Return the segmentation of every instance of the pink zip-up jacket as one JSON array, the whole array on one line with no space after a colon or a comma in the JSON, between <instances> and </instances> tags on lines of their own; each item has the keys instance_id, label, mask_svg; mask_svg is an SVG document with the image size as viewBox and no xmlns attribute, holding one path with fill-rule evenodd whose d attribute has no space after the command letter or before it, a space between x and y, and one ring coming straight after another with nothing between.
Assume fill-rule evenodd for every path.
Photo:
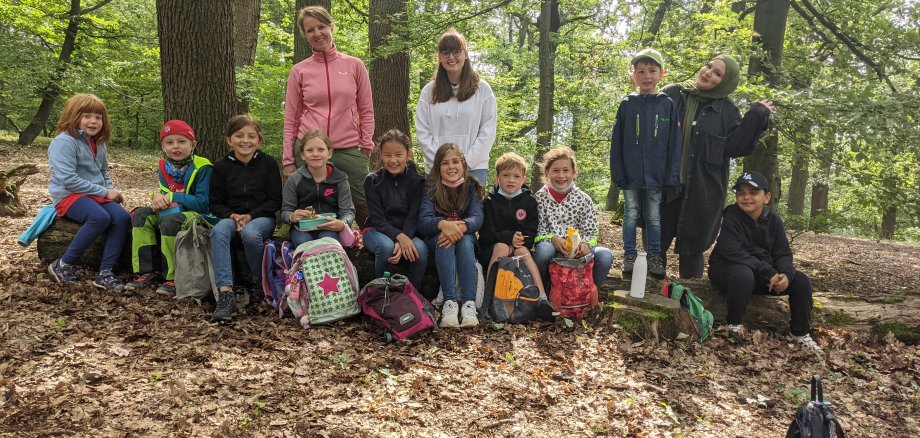
<instances>
[{"instance_id":1,"label":"pink zip-up jacket","mask_svg":"<svg viewBox=\"0 0 920 438\"><path fill-rule=\"evenodd\" d=\"M314 52L312 56L294 65L288 77L285 102L283 149L283 165L295 164L294 142L308 131L316 129L324 133L329 137L334 149L339 149L357 146L370 150L373 146L374 118L371 87L366 67L360 59L338 52L335 47L325 52Z\"/></svg>"}]
</instances>

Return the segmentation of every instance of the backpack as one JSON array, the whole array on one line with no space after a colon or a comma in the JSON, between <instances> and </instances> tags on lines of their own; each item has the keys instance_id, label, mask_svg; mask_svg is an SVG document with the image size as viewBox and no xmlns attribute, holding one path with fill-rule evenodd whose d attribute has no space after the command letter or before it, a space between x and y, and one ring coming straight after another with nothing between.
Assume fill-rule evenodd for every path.
<instances>
[{"instance_id":1,"label":"backpack","mask_svg":"<svg viewBox=\"0 0 920 438\"><path fill-rule=\"evenodd\" d=\"M577 320L584 318L592 309L598 305L598 289L593 280L594 256L590 253L580 258L569 258L557 257L553 259L549 266L549 273L551 285L549 296L549 301L563 316Z\"/></svg>"},{"instance_id":2,"label":"backpack","mask_svg":"<svg viewBox=\"0 0 920 438\"><path fill-rule=\"evenodd\" d=\"M437 329L437 325L434 308L429 301L419 294L407 277L399 274L373 280L362 288L357 300L363 312L368 318L368 325L371 330L380 334L387 343L412 337L430 329Z\"/></svg>"},{"instance_id":3,"label":"backpack","mask_svg":"<svg viewBox=\"0 0 920 438\"><path fill-rule=\"evenodd\" d=\"M535 319L537 315L537 310L540 293L528 268L522 261L521 255L511 257L500 257L491 268L486 283L482 311L485 316L495 322L504 323L526 323Z\"/></svg>"},{"instance_id":4,"label":"backpack","mask_svg":"<svg viewBox=\"0 0 920 438\"><path fill-rule=\"evenodd\" d=\"M482 266L478 261L475 262L476 270L476 293L475 300L476 308L480 309L483 303L485 286L484 285L484 279ZM435 299L431 301L432 305L439 307L443 304L444 300L443 295L443 289L440 287L438 293ZM459 272L455 285L455 289L457 292L457 298L460 299L460 291Z\"/></svg>"},{"instance_id":5,"label":"backpack","mask_svg":"<svg viewBox=\"0 0 920 438\"><path fill-rule=\"evenodd\" d=\"M831 403L824 402L822 385L820 377L816 375L811 378L811 400L801 405L795 412L795 416L786 433L786 438L845 438L845 431L831 408Z\"/></svg>"},{"instance_id":6,"label":"backpack","mask_svg":"<svg viewBox=\"0 0 920 438\"><path fill-rule=\"evenodd\" d=\"M200 305L204 298L211 295L216 299L218 291L215 282L215 276L210 248L210 229L212 225L201 215L195 215L187 220L183 227L184 229L178 232L175 241L175 275L176 299L190 299Z\"/></svg>"},{"instance_id":7,"label":"backpack","mask_svg":"<svg viewBox=\"0 0 920 438\"><path fill-rule=\"evenodd\" d=\"M356 299L359 290L356 270L337 240L327 237L300 244L294 252L292 264L288 272L290 280L285 289L286 301L294 317L298 318L303 328L309 328L311 324L323 324L345 319L361 312Z\"/></svg>"},{"instance_id":8,"label":"backpack","mask_svg":"<svg viewBox=\"0 0 920 438\"><path fill-rule=\"evenodd\" d=\"M266 240L264 247L262 261L262 288L266 302L278 311L280 318L289 312L284 294L286 285L291 281L287 273L293 262L291 241L284 241Z\"/></svg>"},{"instance_id":9,"label":"backpack","mask_svg":"<svg viewBox=\"0 0 920 438\"><path fill-rule=\"evenodd\" d=\"M682 309L688 312L693 322L700 340L703 341L709 337L712 331L713 323L713 316L711 312L705 309L701 300L686 287L674 281L669 281L667 288L668 296L680 303Z\"/></svg>"}]
</instances>

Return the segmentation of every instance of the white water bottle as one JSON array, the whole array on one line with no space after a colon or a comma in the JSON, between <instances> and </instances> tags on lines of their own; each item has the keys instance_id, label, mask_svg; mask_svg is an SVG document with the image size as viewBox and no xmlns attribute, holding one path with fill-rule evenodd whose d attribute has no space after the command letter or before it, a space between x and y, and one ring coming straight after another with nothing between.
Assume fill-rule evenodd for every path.
<instances>
[{"instance_id":1,"label":"white water bottle","mask_svg":"<svg viewBox=\"0 0 920 438\"><path fill-rule=\"evenodd\" d=\"M639 251L633 267L630 290L630 296L634 298L644 299L647 274L647 265L646 252L642 251Z\"/></svg>"}]
</instances>

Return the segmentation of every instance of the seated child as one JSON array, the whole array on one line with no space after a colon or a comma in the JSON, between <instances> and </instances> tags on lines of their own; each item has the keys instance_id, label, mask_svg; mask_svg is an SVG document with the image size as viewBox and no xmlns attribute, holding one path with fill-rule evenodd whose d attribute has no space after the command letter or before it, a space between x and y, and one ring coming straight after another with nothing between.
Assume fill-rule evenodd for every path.
<instances>
[{"instance_id":1,"label":"seated child","mask_svg":"<svg viewBox=\"0 0 920 438\"><path fill-rule=\"evenodd\" d=\"M788 295L791 316L789 336L791 340L818 351L821 349L810 336L810 315L812 307L812 291L809 277L793 268L793 256L789 246L782 219L766 205L771 199L768 180L758 172L745 172L733 186L737 202L724 209L721 228L718 239L709 259L709 278L713 285L727 296L727 311L726 320L729 330L735 333L743 333L742 321L751 294Z\"/></svg>"},{"instance_id":2,"label":"seated child","mask_svg":"<svg viewBox=\"0 0 920 438\"><path fill-rule=\"evenodd\" d=\"M355 209L352 199L347 175L329 163L332 153L331 143L325 135L317 130L313 130L304 135L299 151L304 164L288 177L283 186L281 216L283 222L291 224L290 238L295 248L301 244L318 238L329 237L339 240L339 232L353 222L355 217ZM298 222L303 219L311 219L323 216L326 221L314 230L303 230L298 228ZM336 214L335 218L323 214Z\"/></svg>"},{"instance_id":3,"label":"seated child","mask_svg":"<svg viewBox=\"0 0 920 438\"><path fill-rule=\"evenodd\" d=\"M405 259L409 264L409 279L418 291L421 287L421 283L427 267L428 259L427 247L423 240L416 235L419 206L425 182L411 158L411 145L409 137L395 128L383 134L377 144L377 154L381 161L378 169L368 174L364 182L364 187L369 215L364 224L363 230L365 247L375 255L375 277L380 278L388 269Z\"/></svg>"},{"instance_id":4,"label":"seated child","mask_svg":"<svg viewBox=\"0 0 920 438\"><path fill-rule=\"evenodd\" d=\"M100 289L117 291L123 289L123 283L112 273L120 257L131 222L130 214L121 206L124 197L114 187L108 173L107 144L111 134L111 124L103 101L93 94L78 94L67 100L61 112L57 125L57 135L48 147L49 168L51 173L49 191L58 217L64 217L82 224L64 254L48 267L49 274L60 284L78 281L74 266L89 246L102 234L108 232L98 273L93 280L93 285Z\"/></svg>"},{"instance_id":5,"label":"seated child","mask_svg":"<svg viewBox=\"0 0 920 438\"><path fill-rule=\"evenodd\" d=\"M458 145L446 142L436 151L433 162L436 167L429 175L425 191L420 204L419 231L425 236L429 249L433 252L444 300L441 311L441 327L474 327L478 325L477 311L475 302L476 296L477 275L475 250L476 242L475 233L481 228L483 221L482 201L484 190L477 180L471 177L467 163ZM459 277L460 297L462 301L462 321L458 320L458 309L456 284Z\"/></svg>"},{"instance_id":6,"label":"seated child","mask_svg":"<svg viewBox=\"0 0 920 438\"><path fill-rule=\"evenodd\" d=\"M566 254L565 239L567 228L571 226L579 231L582 241L574 254L575 258L585 257L589 252L594 254L593 280L599 289L606 279L613 262L613 256L609 249L599 246L594 246L597 242L598 228L593 199L574 184L577 173L575 155L572 149L563 146L551 149L544 156L543 171L545 184L535 195L539 208L539 223L534 256L544 283L544 287L549 288L549 264L554 257L562 257Z\"/></svg>"},{"instance_id":7,"label":"seated child","mask_svg":"<svg viewBox=\"0 0 920 438\"><path fill-rule=\"evenodd\" d=\"M209 214L209 187L212 171L212 164L208 159L193 154L197 143L195 133L186 122L174 119L164 124L159 135L164 158L159 161L158 171L159 181L159 192L152 195L150 206L135 209L132 221L132 262L137 278L125 287L129 290L139 289L163 282L156 292L167 295L175 295L175 266L174 253L176 236L187 219L198 214ZM166 264L165 278L157 269L161 256ZM157 228L160 235L159 249L157 247Z\"/></svg>"},{"instance_id":8,"label":"seated child","mask_svg":"<svg viewBox=\"0 0 920 438\"><path fill-rule=\"evenodd\" d=\"M521 156L513 152L502 154L496 161L495 166L497 183L484 202L484 222L479 234L479 242L485 256L489 258L486 272L490 271L492 265L501 257L520 256L533 277L535 284L540 291L541 317L551 316L552 309L545 309L549 305L540 272L533 259L531 252L538 227L538 205L530 189L525 185L527 172L527 163Z\"/></svg>"},{"instance_id":9,"label":"seated child","mask_svg":"<svg viewBox=\"0 0 920 438\"><path fill-rule=\"evenodd\" d=\"M241 241L254 285L261 285L261 272L264 241L271 238L275 227L275 215L281 205L281 177L277 162L270 156L260 151L262 140L261 125L249 115L236 115L228 121L226 140L232 152L215 163L210 186L210 208L212 213L220 219L210 232L211 249L215 276L215 283L219 291L216 308L210 318L211 322L230 322L236 310L236 298L232 265L231 240Z\"/></svg>"}]
</instances>

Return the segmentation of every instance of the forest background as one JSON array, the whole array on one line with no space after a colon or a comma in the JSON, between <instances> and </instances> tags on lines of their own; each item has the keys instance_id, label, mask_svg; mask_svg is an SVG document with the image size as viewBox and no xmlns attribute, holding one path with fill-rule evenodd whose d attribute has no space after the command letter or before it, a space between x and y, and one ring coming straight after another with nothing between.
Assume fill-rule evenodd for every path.
<instances>
[{"instance_id":1,"label":"forest background","mask_svg":"<svg viewBox=\"0 0 920 438\"><path fill-rule=\"evenodd\" d=\"M563 144L573 147L581 159L579 183L601 207L615 210L616 198L607 199L609 140L617 103L633 89L627 75L631 54L649 45L665 54L667 74L660 85L689 79L713 54L730 53L742 62L743 81L734 97L743 112L755 100L768 97L777 103L774 127L752 157L738 161L732 170L760 169L778 184L776 207L794 228L841 234L920 241L920 92L920 4L910 0L736 0L498 0L492 1L352 0L326 2L283 0L184 1L180 0L1 0L0 13L0 128L26 146L38 136L51 136L63 101L76 92L94 92L106 101L114 126L113 147L157 150L157 133L165 118L189 119L201 138L200 152L213 159L224 152L222 128L229 115L248 111L263 123L266 151L280 158L285 83L291 65L309 55L309 46L295 30L295 10L311 3L329 6L336 22L337 49L365 60L372 79L378 134L394 126L414 134L412 119L419 92L435 70L435 42L448 27L455 27L470 39L473 65L494 89L499 108L498 137L492 156L511 150L538 160L547 147Z\"/></svg>"}]
</instances>

